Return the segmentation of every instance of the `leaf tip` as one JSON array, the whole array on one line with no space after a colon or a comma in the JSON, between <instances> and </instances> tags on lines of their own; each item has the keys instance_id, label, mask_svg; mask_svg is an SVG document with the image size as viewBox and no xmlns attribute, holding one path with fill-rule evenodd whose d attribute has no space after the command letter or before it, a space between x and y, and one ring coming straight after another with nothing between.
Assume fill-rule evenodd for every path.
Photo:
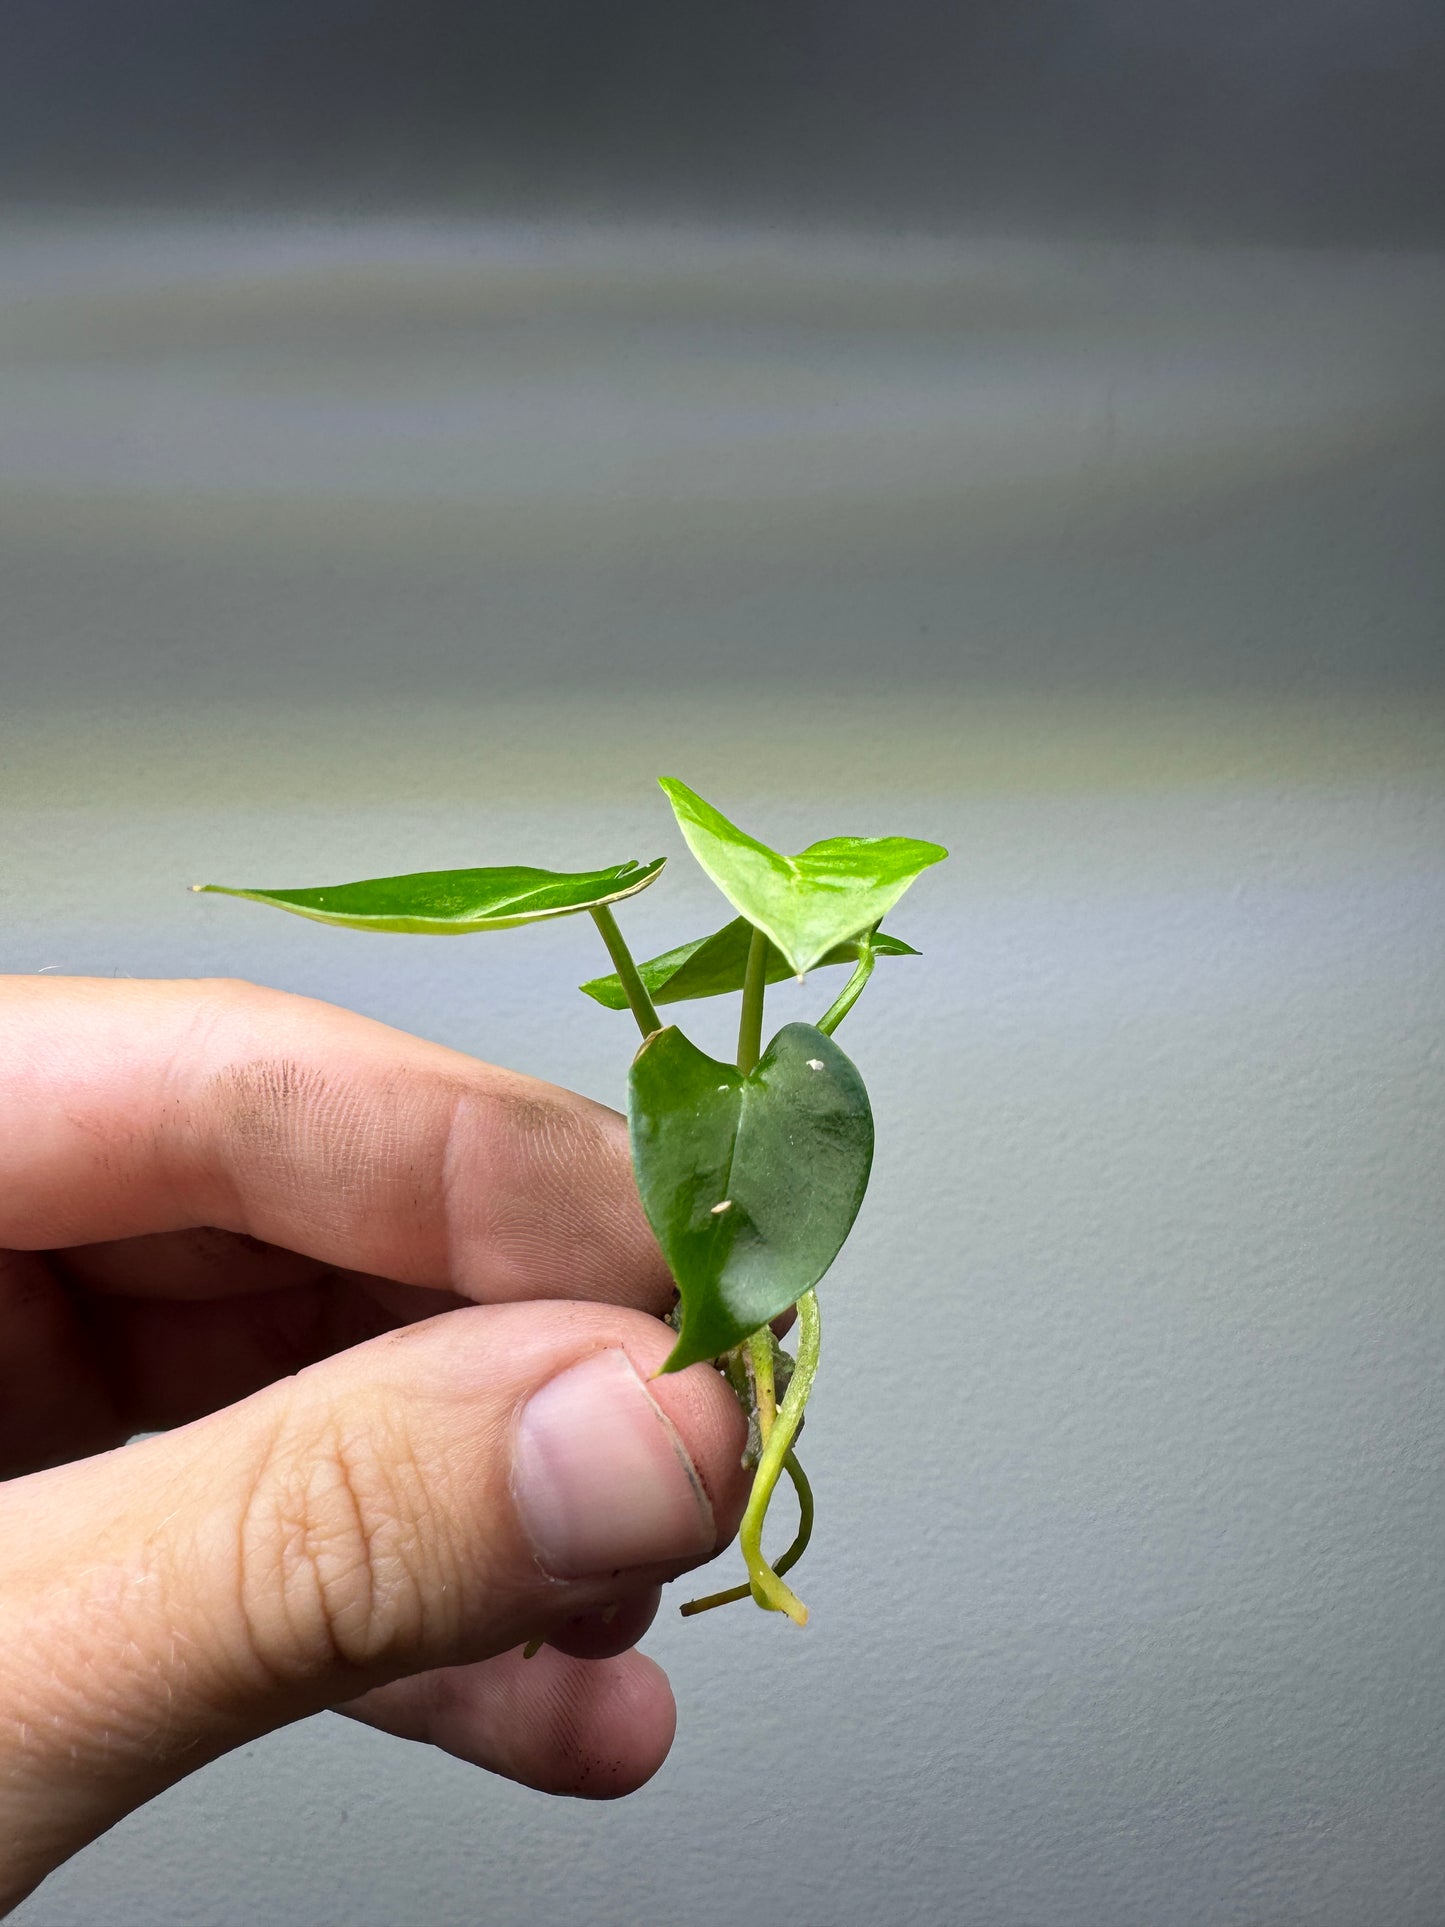
<instances>
[{"instance_id":1,"label":"leaf tip","mask_svg":"<svg viewBox=\"0 0 1445 1927\"><path fill-rule=\"evenodd\" d=\"M681 779L674 776L659 776L657 782L676 810L679 804L688 805L700 805L704 808L708 807L700 795Z\"/></svg>"},{"instance_id":2,"label":"leaf tip","mask_svg":"<svg viewBox=\"0 0 1445 1927\"><path fill-rule=\"evenodd\" d=\"M650 1377L655 1379L685 1370L696 1364L709 1361L715 1354L711 1350L697 1351L695 1341L690 1342L685 1334L681 1334L669 1355Z\"/></svg>"}]
</instances>

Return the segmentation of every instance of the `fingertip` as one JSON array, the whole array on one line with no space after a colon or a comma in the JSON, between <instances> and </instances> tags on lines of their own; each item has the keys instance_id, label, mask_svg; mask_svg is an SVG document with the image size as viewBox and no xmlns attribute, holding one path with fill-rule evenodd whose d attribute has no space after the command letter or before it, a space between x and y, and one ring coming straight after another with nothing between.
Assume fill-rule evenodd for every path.
<instances>
[{"instance_id":1,"label":"fingertip","mask_svg":"<svg viewBox=\"0 0 1445 1927\"><path fill-rule=\"evenodd\" d=\"M607 1665L612 1672L604 1690L610 1703L596 1729L599 1739L623 1734L626 1743L620 1747L604 1747L579 1760L579 1771L573 1786L558 1789L580 1798L602 1800L625 1797L653 1779L667 1759L676 1735L678 1706L664 1668L645 1654L632 1650L606 1662L575 1661L578 1666Z\"/></svg>"},{"instance_id":2,"label":"fingertip","mask_svg":"<svg viewBox=\"0 0 1445 1927\"><path fill-rule=\"evenodd\" d=\"M566 1620L546 1633L546 1643L555 1650L576 1658L594 1660L614 1657L631 1649L643 1638L655 1619L661 1600L661 1587L650 1587L641 1592L614 1602L611 1607L583 1614Z\"/></svg>"},{"instance_id":3,"label":"fingertip","mask_svg":"<svg viewBox=\"0 0 1445 1927\"><path fill-rule=\"evenodd\" d=\"M407 1736L425 1739L454 1755L545 1793L595 1800L623 1798L652 1779L665 1761L675 1736L677 1709L668 1678L656 1663L636 1651L601 1659L583 1659L544 1646L530 1661L517 1649L484 1664L432 1676L429 1718Z\"/></svg>"},{"instance_id":4,"label":"fingertip","mask_svg":"<svg viewBox=\"0 0 1445 1927\"><path fill-rule=\"evenodd\" d=\"M711 1506L716 1528L714 1551L721 1551L736 1535L746 1504L751 1477L741 1463L748 1429L739 1403L724 1378L709 1364L699 1363L677 1373L651 1377L646 1383L649 1393L685 1443Z\"/></svg>"}]
</instances>

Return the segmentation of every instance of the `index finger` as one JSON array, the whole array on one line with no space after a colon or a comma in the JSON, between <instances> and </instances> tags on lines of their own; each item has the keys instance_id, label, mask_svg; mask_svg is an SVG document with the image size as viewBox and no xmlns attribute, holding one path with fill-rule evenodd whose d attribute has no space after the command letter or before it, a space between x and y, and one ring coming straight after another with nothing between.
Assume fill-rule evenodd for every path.
<instances>
[{"instance_id":1,"label":"index finger","mask_svg":"<svg viewBox=\"0 0 1445 1927\"><path fill-rule=\"evenodd\" d=\"M526 1297L596 1299L660 1310L671 1300L671 1282L636 1198L623 1119L602 1105L319 1002L234 981L124 982L46 977L7 979L0 988L0 1033L7 1069L0 1086L0 1245L40 1250L207 1225L244 1233L330 1264L493 1302Z\"/></svg>"}]
</instances>

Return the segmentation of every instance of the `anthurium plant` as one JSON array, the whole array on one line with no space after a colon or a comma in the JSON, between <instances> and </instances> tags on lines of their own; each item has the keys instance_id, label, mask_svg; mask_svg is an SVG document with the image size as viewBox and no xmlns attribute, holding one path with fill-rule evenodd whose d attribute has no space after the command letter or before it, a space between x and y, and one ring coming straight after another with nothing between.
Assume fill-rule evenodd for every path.
<instances>
[{"instance_id":1,"label":"anthurium plant","mask_svg":"<svg viewBox=\"0 0 1445 1927\"><path fill-rule=\"evenodd\" d=\"M918 954L879 926L914 880L948 853L936 844L905 837L829 838L788 857L750 836L681 782L659 779L691 852L737 914L720 929L637 964L624 939L613 908L657 881L666 858L575 873L516 867L428 872L305 889L196 888L249 899L318 921L374 932L451 935L503 929L585 911L596 924L614 969L580 988L605 1009L630 1011L643 1038L631 1064L628 1105L632 1158L642 1205L677 1285L678 1301L669 1321L677 1333L664 1373L708 1361L726 1374L748 1415L753 1487L740 1535L747 1582L683 1607L686 1615L746 1597L803 1624L808 1612L784 1578L803 1553L812 1528L813 1498L794 1449L818 1365L820 1328L816 1289L849 1234L864 1196L873 1153L873 1120L864 1081L833 1035L866 987L879 959ZM842 990L814 1023L790 1022L763 1044L766 986L837 964L852 966ZM658 1007L731 993L742 998L735 1062L715 1059L658 1016ZM767 1510L784 1472L797 1492L800 1525L788 1550L770 1563L761 1543ZM772 1326L796 1306L797 1358L781 1350Z\"/></svg>"}]
</instances>

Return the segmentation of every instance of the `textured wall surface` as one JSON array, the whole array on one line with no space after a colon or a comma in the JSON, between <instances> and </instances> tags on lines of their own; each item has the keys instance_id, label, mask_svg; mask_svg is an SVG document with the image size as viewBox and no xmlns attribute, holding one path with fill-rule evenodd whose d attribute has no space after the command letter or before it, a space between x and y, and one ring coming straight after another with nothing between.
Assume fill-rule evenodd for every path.
<instances>
[{"instance_id":1,"label":"textured wall surface","mask_svg":"<svg viewBox=\"0 0 1445 1927\"><path fill-rule=\"evenodd\" d=\"M924 956L879 977L841 1035L873 1087L881 1147L865 1216L824 1292L825 1361L807 1432L819 1508L805 1634L740 1609L685 1625L667 1610L648 1642L676 1683L681 1737L660 1778L616 1809L553 1802L328 1717L210 1767L92 1847L19 1909L22 1927L621 1926L789 1919L804 1927L1437 1927L1444 1916L1445 1369L1445 711L1440 670L1441 264L1418 258L808 244L734 237L424 228L27 228L0 236L0 537L5 627L0 969L151 975L237 973L318 995L617 1102L628 1028L572 990L599 962L574 921L456 945L335 933L182 888L203 874L276 885L461 862L599 863L672 851L680 861L625 919L644 949L689 936L713 913L650 779L672 769L784 848L833 832L925 834L954 849L897 918ZM813 1012L819 988L774 992L777 1019Z\"/></svg>"}]
</instances>

